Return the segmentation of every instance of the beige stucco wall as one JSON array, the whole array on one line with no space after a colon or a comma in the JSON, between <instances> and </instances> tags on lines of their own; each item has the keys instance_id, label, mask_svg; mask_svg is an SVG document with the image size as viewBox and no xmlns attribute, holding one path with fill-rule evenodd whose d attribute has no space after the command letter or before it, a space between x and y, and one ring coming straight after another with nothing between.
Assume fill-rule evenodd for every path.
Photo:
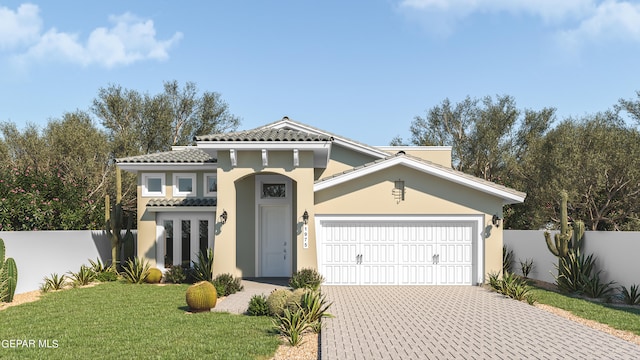
<instances>
[{"instance_id":1,"label":"beige stucco wall","mask_svg":"<svg viewBox=\"0 0 640 360\"><path fill-rule=\"evenodd\" d=\"M316 169L316 179L328 177L362 165L377 160L377 158L347 149L338 145L333 144L331 148L330 159L326 169Z\"/></svg>"},{"instance_id":2,"label":"beige stucco wall","mask_svg":"<svg viewBox=\"0 0 640 360\"><path fill-rule=\"evenodd\" d=\"M303 237L299 229L302 219L302 214L306 208L312 217L314 203L313 188L314 177L313 154L308 151L299 151L299 166L293 167L293 156L291 151L270 151L268 154L269 166L263 166L261 151L237 151L237 166L231 166L228 151L218 151L218 188L226 190L218 192L217 208L219 212L226 210L229 215L228 222L220 227L221 231L216 237L214 253L214 272L219 273L231 273L237 276L249 277L256 276L255 261L255 195L248 196L247 192L254 192L255 175L281 174L292 180L297 196L293 197L292 212L292 237L295 242L292 268L294 271L303 267L317 267L315 239L310 239L309 248L303 249ZM310 232L316 231L310 228Z\"/></svg>"},{"instance_id":3,"label":"beige stucco wall","mask_svg":"<svg viewBox=\"0 0 640 360\"><path fill-rule=\"evenodd\" d=\"M320 191L316 193L316 214L329 215L343 214L356 215L387 215L391 214L402 215L483 215L485 228L484 255L485 266L484 273L502 270L502 228L493 227L490 220L494 213L502 217L502 201L498 198L403 166L395 166L385 170ZM405 201L397 202L392 193L394 180L405 180Z\"/></svg>"},{"instance_id":4,"label":"beige stucco wall","mask_svg":"<svg viewBox=\"0 0 640 360\"><path fill-rule=\"evenodd\" d=\"M155 199L158 197L142 197L142 174L147 172L139 172L137 179L138 183L137 190L138 237L137 238L137 252L138 256L143 257L149 261L151 266L156 266L156 256L157 250L155 245L156 239L156 213L149 211L146 207L150 199ZM204 194L204 174L216 173L215 169L200 171L178 171L174 172L150 171L148 173L165 173L165 199L173 199L173 178L175 173L188 174L196 174L196 197L202 198Z\"/></svg>"},{"instance_id":5,"label":"beige stucco wall","mask_svg":"<svg viewBox=\"0 0 640 360\"><path fill-rule=\"evenodd\" d=\"M391 146L387 147L380 147L380 149L392 155L396 154L400 151L404 151L406 154L444 166L451 167L452 163L451 147L439 146L422 146L418 147L402 146Z\"/></svg>"}]
</instances>

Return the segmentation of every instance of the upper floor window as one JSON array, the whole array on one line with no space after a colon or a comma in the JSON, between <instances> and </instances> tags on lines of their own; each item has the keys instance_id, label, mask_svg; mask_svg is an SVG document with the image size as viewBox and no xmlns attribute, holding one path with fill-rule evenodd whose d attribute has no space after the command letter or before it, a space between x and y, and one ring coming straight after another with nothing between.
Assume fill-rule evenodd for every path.
<instances>
[{"instance_id":1,"label":"upper floor window","mask_svg":"<svg viewBox=\"0 0 640 360\"><path fill-rule=\"evenodd\" d=\"M143 173L142 176L142 196L149 197L165 197L165 173Z\"/></svg>"},{"instance_id":2,"label":"upper floor window","mask_svg":"<svg viewBox=\"0 0 640 360\"><path fill-rule=\"evenodd\" d=\"M216 174L212 173L207 173L209 174L204 174L204 196L216 196L217 194L217 178Z\"/></svg>"},{"instance_id":3,"label":"upper floor window","mask_svg":"<svg viewBox=\"0 0 640 360\"><path fill-rule=\"evenodd\" d=\"M177 197L196 196L196 178L195 174L191 173L175 173L173 179L173 196Z\"/></svg>"}]
</instances>

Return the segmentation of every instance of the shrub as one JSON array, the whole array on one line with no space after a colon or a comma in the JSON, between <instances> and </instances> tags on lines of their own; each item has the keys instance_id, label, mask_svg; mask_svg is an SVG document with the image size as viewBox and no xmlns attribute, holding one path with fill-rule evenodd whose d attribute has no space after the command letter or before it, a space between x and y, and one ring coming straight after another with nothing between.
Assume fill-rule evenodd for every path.
<instances>
[{"instance_id":1,"label":"shrub","mask_svg":"<svg viewBox=\"0 0 640 360\"><path fill-rule=\"evenodd\" d=\"M526 300L529 304L533 304L535 301L531 294L531 289L524 279L514 274L505 271L501 280L498 273L489 273L489 284L494 290L504 295L519 301Z\"/></svg>"},{"instance_id":2,"label":"shrub","mask_svg":"<svg viewBox=\"0 0 640 360\"><path fill-rule=\"evenodd\" d=\"M217 300L217 295L215 287L209 281L202 281L192 285L188 288L185 296L187 304L193 312L207 311L216 306Z\"/></svg>"},{"instance_id":3,"label":"shrub","mask_svg":"<svg viewBox=\"0 0 640 360\"><path fill-rule=\"evenodd\" d=\"M213 250L209 248L206 252L201 251L198 253L197 260L193 262L193 277L195 282L203 281L207 281L211 282L213 279Z\"/></svg>"},{"instance_id":4,"label":"shrub","mask_svg":"<svg viewBox=\"0 0 640 360\"><path fill-rule=\"evenodd\" d=\"M106 272L98 273L94 279L100 282L110 282L118 280L118 276L117 272L113 271L104 271Z\"/></svg>"},{"instance_id":5,"label":"shrub","mask_svg":"<svg viewBox=\"0 0 640 360\"><path fill-rule=\"evenodd\" d=\"M314 269L305 268L293 274L293 275L289 281L289 285L294 289L303 288L307 288L313 290L318 290L320 286L324 281L324 277L320 274Z\"/></svg>"},{"instance_id":6,"label":"shrub","mask_svg":"<svg viewBox=\"0 0 640 360\"><path fill-rule=\"evenodd\" d=\"M171 283L178 284L182 283L186 281L187 277L181 265L173 265L165 274L165 281Z\"/></svg>"},{"instance_id":7,"label":"shrub","mask_svg":"<svg viewBox=\"0 0 640 360\"><path fill-rule=\"evenodd\" d=\"M287 303L287 300L291 291L284 289L276 289L270 293L267 299L267 305L269 309L270 314L274 316L282 316Z\"/></svg>"},{"instance_id":8,"label":"shrub","mask_svg":"<svg viewBox=\"0 0 640 360\"><path fill-rule=\"evenodd\" d=\"M513 271L512 270L514 259L514 254L513 250L509 250L507 246L503 244L503 273L509 272Z\"/></svg>"},{"instance_id":9,"label":"shrub","mask_svg":"<svg viewBox=\"0 0 640 360\"><path fill-rule=\"evenodd\" d=\"M90 268L85 265L82 265L79 271L75 273L70 271L69 273L73 286L84 286L89 284L95 280L95 274Z\"/></svg>"},{"instance_id":10,"label":"shrub","mask_svg":"<svg viewBox=\"0 0 640 360\"><path fill-rule=\"evenodd\" d=\"M241 283L241 278L232 276L232 275L227 273L218 275L214 280L213 278L213 284L216 289L220 289L223 293L219 293L219 296L227 296L243 290L243 287Z\"/></svg>"},{"instance_id":11,"label":"shrub","mask_svg":"<svg viewBox=\"0 0 640 360\"><path fill-rule=\"evenodd\" d=\"M49 277L45 277L44 280L43 287L40 289L46 289L45 292L47 291L54 290L59 290L63 289L67 281L67 279L65 275L59 275L56 273L52 273Z\"/></svg>"},{"instance_id":12,"label":"shrub","mask_svg":"<svg viewBox=\"0 0 640 360\"><path fill-rule=\"evenodd\" d=\"M114 265L108 266L104 265L99 258L96 258L96 261L89 259L90 266L95 275L95 280L103 282L117 281L118 276L117 272Z\"/></svg>"},{"instance_id":13,"label":"shrub","mask_svg":"<svg viewBox=\"0 0 640 360\"><path fill-rule=\"evenodd\" d=\"M300 288L299 289L295 289L291 291L288 291L289 293L286 300L285 307L286 308L293 312L294 312L301 307L302 302L302 298L305 293L309 291L308 289Z\"/></svg>"},{"instance_id":14,"label":"shrub","mask_svg":"<svg viewBox=\"0 0 640 360\"><path fill-rule=\"evenodd\" d=\"M628 290L623 284L620 289L624 303L630 305L636 305L640 304L640 296L639 287L637 284L633 284Z\"/></svg>"},{"instance_id":15,"label":"shrub","mask_svg":"<svg viewBox=\"0 0 640 360\"><path fill-rule=\"evenodd\" d=\"M301 308L306 315L311 328L314 332L319 333L321 330L321 319L327 317L329 318L333 316L327 312L332 303L327 303L325 295L321 295L320 291L307 291L302 297L301 304Z\"/></svg>"},{"instance_id":16,"label":"shrub","mask_svg":"<svg viewBox=\"0 0 640 360\"><path fill-rule=\"evenodd\" d=\"M146 283L155 284L160 283L163 275L161 270L157 268L153 267L154 268L150 268L148 273L144 280Z\"/></svg>"},{"instance_id":17,"label":"shrub","mask_svg":"<svg viewBox=\"0 0 640 360\"><path fill-rule=\"evenodd\" d=\"M605 283L601 282L600 275L601 271L599 271L588 278L583 279L583 286L582 293L589 297L594 298L609 298L614 290L612 286L615 282L611 281L612 282Z\"/></svg>"},{"instance_id":18,"label":"shrub","mask_svg":"<svg viewBox=\"0 0 640 360\"><path fill-rule=\"evenodd\" d=\"M297 346L301 344L302 334L310 325L307 317L302 309L292 312L288 309L284 309L283 314L278 316L272 320L274 328L282 335L286 338L291 346Z\"/></svg>"},{"instance_id":19,"label":"shrub","mask_svg":"<svg viewBox=\"0 0 640 360\"><path fill-rule=\"evenodd\" d=\"M525 278L528 278L529 273L531 272L534 266L533 259L527 259L523 262L522 260L519 260L520 265L522 273Z\"/></svg>"},{"instance_id":20,"label":"shrub","mask_svg":"<svg viewBox=\"0 0 640 360\"><path fill-rule=\"evenodd\" d=\"M267 300L266 296L262 295L254 295L250 300L247 312L249 315L256 316L266 316L270 315L269 307L267 305Z\"/></svg>"},{"instance_id":21,"label":"shrub","mask_svg":"<svg viewBox=\"0 0 640 360\"><path fill-rule=\"evenodd\" d=\"M149 270L149 263L145 260L137 258L129 259L124 266L122 275L127 282L134 284L143 284L144 280L148 274Z\"/></svg>"}]
</instances>

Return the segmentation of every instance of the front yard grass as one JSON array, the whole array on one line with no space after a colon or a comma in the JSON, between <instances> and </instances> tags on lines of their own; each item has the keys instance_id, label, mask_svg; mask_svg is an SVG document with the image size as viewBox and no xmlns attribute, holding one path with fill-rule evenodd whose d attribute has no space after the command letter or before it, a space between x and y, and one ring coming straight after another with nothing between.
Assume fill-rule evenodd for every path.
<instances>
[{"instance_id":1,"label":"front yard grass","mask_svg":"<svg viewBox=\"0 0 640 360\"><path fill-rule=\"evenodd\" d=\"M579 298L569 296L534 286L532 286L531 294L532 293L537 302L548 305L568 311L579 317L586 319L593 320L620 330L628 331L640 336L640 308L618 306L611 304L594 302Z\"/></svg>"},{"instance_id":2,"label":"front yard grass","mask_svg":"<svg viewBox=\"0 0 640 360\"><path fill-rule=\"evenodd\" d=\"M185 299L187 285L135 285L113 282L85 288L80 288L45 294L38 301L8 308L0 312L0 359L80 359L99 358L158 359L200 358L215 359L267 359L273 356L280 343L268 317L254 317L211 312L194 314L188 314ZM16 348L10 340L33 341L34 346Z\"/></svg>"}]
</instances>

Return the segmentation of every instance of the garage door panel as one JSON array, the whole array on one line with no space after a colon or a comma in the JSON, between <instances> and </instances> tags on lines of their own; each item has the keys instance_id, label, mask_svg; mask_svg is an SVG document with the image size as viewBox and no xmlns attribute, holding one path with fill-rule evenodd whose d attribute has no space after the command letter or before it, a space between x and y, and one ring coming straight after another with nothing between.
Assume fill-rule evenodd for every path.
<instances>
[{"instance_id":1,"label":"garage door panel","mask_svg":"<svg viewBox=\"0 0 640 360\"><path fill-rule=\"evenodd\" d=\"M386 223L382 222L337 220L321 222L319 233L323 236L320 240L324 245L321 266L322 272L326 272L327 283L344 284L366 284L370 285L383 284L420 285L447 284L471 285L473 275L473 241L475 224L471 221L458 222L430 221L417 222L413 221Z\"/></svg>"}]
</instances>

